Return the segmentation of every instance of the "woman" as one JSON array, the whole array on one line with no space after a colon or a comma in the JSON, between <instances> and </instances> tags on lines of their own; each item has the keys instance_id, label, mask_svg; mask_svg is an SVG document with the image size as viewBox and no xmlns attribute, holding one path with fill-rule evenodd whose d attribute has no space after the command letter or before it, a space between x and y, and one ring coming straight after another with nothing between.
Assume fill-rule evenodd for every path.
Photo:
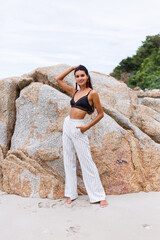
<instances>
[{"instance_id":1,"label":"woman","mask_svg":"<svg viewBox=\"0 0 160 240\"><path fill-rule=\"evenodd\" d=\"M103 111L98 94L92 87L90 77L87 69L82 65L74 66L70 68L56 77L57 83L68 93L73 97L70 102L71 108L69 115L65 119L63 125L63 155L65 174L65 195L67 198L65 202L70 203L78 197L77 188L76 163L76 157L75 152L77 152L78 157L80 164L82 172L83 180L91 203L100 202L100 206L103 207L108 205L105 199L105 192L102 185L98 172L97 168L95 164L92 159L88 137L86 131L98 122L104 115ZM68 85L62 81L65 76L69 74L73 69L76 82L76 89ZM94 108L96 108L98 114L89 124L85 126L84 118L87 113L90 114L94 113ZM77 83L81 89L77 91Z\"/></svg>"}]
</instances>

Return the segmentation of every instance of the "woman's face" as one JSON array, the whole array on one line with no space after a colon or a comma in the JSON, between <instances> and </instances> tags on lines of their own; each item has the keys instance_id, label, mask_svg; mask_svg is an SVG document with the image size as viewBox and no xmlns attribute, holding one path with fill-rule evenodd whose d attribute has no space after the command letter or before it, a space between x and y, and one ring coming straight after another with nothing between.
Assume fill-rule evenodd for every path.
<instances>
[{"instance_id":1,"label":"woman's face","mask_svg":"<svg viewBox=\"0 0 160 240\"><path fill-rule=\"evenodd\" d=\"M86 85L86 83L88 79L88 75L86 75L85 71L81 70L77 70L79 71L76 71L75 76L76 81L79 86Z\"/></svg>"}]
</instances>

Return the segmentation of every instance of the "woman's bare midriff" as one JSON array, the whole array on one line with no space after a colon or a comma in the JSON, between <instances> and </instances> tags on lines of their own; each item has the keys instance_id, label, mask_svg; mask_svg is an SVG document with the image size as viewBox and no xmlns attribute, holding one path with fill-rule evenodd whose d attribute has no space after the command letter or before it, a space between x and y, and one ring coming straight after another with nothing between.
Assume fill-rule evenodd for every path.
<instances>
[{"instance_id":1,"label":"woman's bare midriff","mask_svg":"<svg viewBox=\"0 0 160 240\"><path fill-rule=\"evenodd\" d=\"M84 118L87 113L87 112L77 108L72 107L69 114L70 116L70 118L75 119L84 119Z\"/></svg>"}]
</instances>

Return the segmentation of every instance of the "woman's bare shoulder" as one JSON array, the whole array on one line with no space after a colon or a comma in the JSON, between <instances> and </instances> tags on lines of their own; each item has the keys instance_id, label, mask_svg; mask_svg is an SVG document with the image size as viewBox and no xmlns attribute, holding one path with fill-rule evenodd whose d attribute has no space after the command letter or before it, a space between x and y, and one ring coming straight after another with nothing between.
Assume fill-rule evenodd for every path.
<instances>
[{"instance_id":1,"label":"woman's bare shoulder","mask_svg":"<svg viewBox=\"0 0 160 240\"><path fill-rule=\"evenodd\" d=\"M91 93L90 91L91 95L94 95L92 96L97 95L98 95L97 91L93 89L92 89Z\"/></svg>"},{"instance_id":2,"label":"woman's bare shoulder","mask_svg":"<svg viewBox=\"0 0 160 240\"><path fill-rule=\"evenodd\" d=\"M101 100L100 99L98 92L95 90L93 90L89 93L91 93L91 96L90 96L92 100L94 103Z\"/></svg>"}]
</instances>

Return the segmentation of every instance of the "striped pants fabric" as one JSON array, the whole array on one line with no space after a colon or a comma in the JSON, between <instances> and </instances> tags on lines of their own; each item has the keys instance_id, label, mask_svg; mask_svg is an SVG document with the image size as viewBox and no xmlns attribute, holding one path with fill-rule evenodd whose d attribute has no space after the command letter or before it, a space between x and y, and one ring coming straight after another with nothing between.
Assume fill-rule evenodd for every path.
<instances>
[{"instance_id":1,"label":"striped pants fabric","mask_svg":"<svg viewBox=\"0 0 160 240\"><path fill-rule=\"evenodd\" d=\"M92 158L90 150L90 146L88 136L86 132L82 133L79 128L76 128L76 126L84 126L85 124L84 119L73 119L68 115L65 119L63 125L63 133L62 137L63 141L63 159L65 174L65 196L71 198L71 200L78 198L77 188L77 184L76 163L76 157L75 153L77 153L82 172L82 175L85 187L89 197L90 203L98 202L105 199L105 192L101 182L97 168Z\"/></svg>"}]
</instances>

